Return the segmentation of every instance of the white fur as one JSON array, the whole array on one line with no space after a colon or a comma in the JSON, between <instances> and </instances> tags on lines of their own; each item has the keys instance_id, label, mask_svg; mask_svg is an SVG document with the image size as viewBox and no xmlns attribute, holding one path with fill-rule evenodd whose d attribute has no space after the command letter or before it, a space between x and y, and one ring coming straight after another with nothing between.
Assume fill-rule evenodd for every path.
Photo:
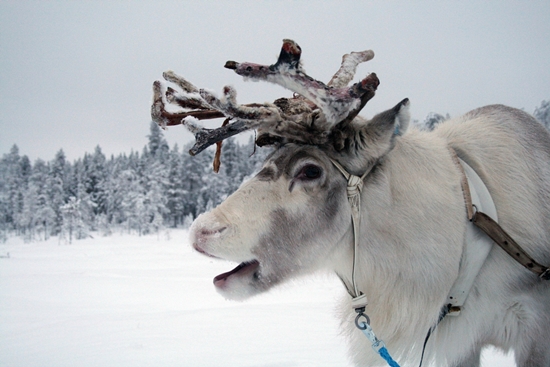
<instances>
[{"instance_id":1,"label":"white fur","mask_svg":"<svg viewBox=\"0 0 550 367\"><path fill-rule=\"evenodd\" d=\"M366 179L362 195L362 211L357 279L358 287L369 299L367 313L378 336L386 342L389 352L404 365L418 365L426 333L436 322L447 295L457 276L464 243L467 220L460 183L461 175L449 152L450 147L479 174L491 192L501 225L540 262L550 263L550 135L524 113L501 106L489 106L443 124L432 133L412 129L402 136L378 134L380 141L367 141L366 155L371 153L380 163ZM343 155L311 147L283 146L266 164L279 174L276 180L253 178L213 211L198 218L192 227L191 236L194 243L211 255L240 262L255 259L260 261L261 286L249 275L240 277L222 294L229 298L241 299L268 290L272 285L301 274L323 269L336 272L349 281L351 276L352 250L351 217L345 194L345 180L329 162L328 154L357 170L357 165L370 159ZM438 366L478 366L481 349L487 345L515 351L518 367L550 366L550 306L550 286L516 263L496 245L481 270L460 316L443 319L428 343L425 364L435 361ZM350 356L358 366L380 365L384 362L372 351L366 338L354 325L350 299L343 289L341 313L343 333L350 339ZM312 181L296 179L301 169L312 162L323 169L323 176ZM403 133L408 123L408 108L401 108L396 118ZM341 201L342 205L334 205L333 198ZM385 152L383 157L374 156L378 152ZM333 215L325 211L335 207Z\"/></svg>"}]
</instances>

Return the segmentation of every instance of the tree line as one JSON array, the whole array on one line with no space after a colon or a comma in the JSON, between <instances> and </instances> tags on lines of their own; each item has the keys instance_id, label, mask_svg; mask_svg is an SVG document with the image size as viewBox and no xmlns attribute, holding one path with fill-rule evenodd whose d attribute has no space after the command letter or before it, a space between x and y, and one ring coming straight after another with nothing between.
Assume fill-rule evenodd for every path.
<instances>
[{"instance_id":1,"label":"tree line","mask_svg":"<svg viewBox=\"0 0 550 367\"><path fill-rule=\"evenodd\" d=\"M169 147L160 128L152 122L147 144L140 153L136 152L107 158L98 145L94 151L73 162L69 162L61 149L50 162L38 159L32 164L26 155L21 155L16 144L0 160L0 242L13 235L24 237L25 241L43 240L55 235L67 243L96 234L109 235L116 231L140 234L158 233L167 228L188 227L194 218L217 205L238 188L242 181L259 169L270 149L256 147L252 138L245 144L239 144L232 138L225 140L222 149L222 164L219 174L212 173L213 150L209 149L194 157L187 153L190 146L185 147L180 151L177 145ZM550 101L544 101L534 110L534 116L550 130ZM431 112L422 123L415 121L422 129L431 130L439 123L450 117Z\"/></svg>"},{"instance_id":2,"label":"tree line","mask_svg":"<svg viewBox=\"0 0 550 367\"><path fill-rule=\"evenodd\" d=\"M209 149L194 157L186 153L190 147L185 147L180 151L177 145L170 149L161 130L156 124L151 123L148 143L140 153L136 152L107 158L99 146L71 164L61 149L50 162L38 159L32 164L26 155L21 156L16 144L0 161L0 241L12 235L22 236L27 241L47 239L52 236L58 236L67 242L88 237L93 233L108 235L116 231L140 234L157 233L166 228L186 227L201 213L217 205L238 188L242 181L260 167L269 149L256 147L252 139L246 144L238 144L231 138L224 141L221 158L222 164L219 174L212 173L213 151Z\"/></svg>"}]
</instances>

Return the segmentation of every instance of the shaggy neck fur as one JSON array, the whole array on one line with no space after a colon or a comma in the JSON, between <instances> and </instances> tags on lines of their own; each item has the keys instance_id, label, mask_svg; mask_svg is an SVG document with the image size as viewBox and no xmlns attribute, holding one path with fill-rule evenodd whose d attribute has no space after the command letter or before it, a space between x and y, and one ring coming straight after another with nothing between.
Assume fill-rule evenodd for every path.
<instances>
[{"instance_id":1,"label":"shaggy neck fur","mask_svg":"<svg viewBox=\"0 0 550 367\"><path fill-rule=\"evenodd\" d=\"M394 148L381 163L367 176L365 184L366 189L362 196L362 207L367 208L361 217L357 276L358 288L367 295L369 302L366 313L370 316L373 328L379 337L384 340L392 354L404 359L419 359L420 352L426 333L436 322L449 290L457 276L462 238L448 239L432 234L440 232L441 228L465 228L465 217L457 215L453 218L444 215L450 206L457 208L453 212L463 214L459 207L463 206L460 178L455 169L445 141L424 133L413 130L397 141ZM348 295L343 307L344 324L349 330L352 343L364 345L363 335L354 330L353 318L354 316ZM337 273L350 275L350 265L353 261L353 252L346 249ZM412 208L404 204L414 195L428 198L429 209ZM415 233L403 222L414 222L422 219L429 229L421 233ZM436 171L441 178L448 180L447 190L433 183L433 176ZM344 248L353 246L352 228L341 241ZM372 353L372 364L380 358ZM415 179L409 186L402 183L411 181L411 176Z\"/></svg>"}]
</instances>

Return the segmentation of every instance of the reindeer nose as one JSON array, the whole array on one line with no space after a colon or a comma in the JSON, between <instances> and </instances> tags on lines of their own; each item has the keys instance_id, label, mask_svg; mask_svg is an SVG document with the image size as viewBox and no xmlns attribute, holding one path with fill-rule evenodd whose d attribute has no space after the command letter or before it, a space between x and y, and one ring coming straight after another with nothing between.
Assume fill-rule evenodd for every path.
<instances>
[{"instance_id":1,"label":"reindeer nose","mask_svg":"<svg viewBox=\"0 0 550 367\"><path fill-rule=\"evenodd\" d=\"M218 235L225 231L227 227L224 226L213 230L204 228L199 231L199 234L202 236L208 237Z\"/></svg>"},{"instance_id":2,"label":"reindeer nose","mask_svg":"<svg viewBox=\"0 0 550 367\"><path fill-rule=\"evenodd\" d=\"M221 235L221 233L225 231L227 227L220 227L215 229L199 228L191 232L192 240L192 245L194 249L198 252L210 257L216 257L208 252L208 246L208 242L217 237Z\"/></svg>"},{"instance_id":3,"label":"reindeer nose","mask_svg":"<svg viewBox=\"0 0 550 367\"><path fill-rule=\"evenodd\" d=\"M214 229L207 228L203 227L204 228L198 228L194 231L193 232L194 241L192 241L196 244L204 244L206 243L213 238L220 236L227 228L226 226L222 226Z\"/></svg>"}]
</instances>

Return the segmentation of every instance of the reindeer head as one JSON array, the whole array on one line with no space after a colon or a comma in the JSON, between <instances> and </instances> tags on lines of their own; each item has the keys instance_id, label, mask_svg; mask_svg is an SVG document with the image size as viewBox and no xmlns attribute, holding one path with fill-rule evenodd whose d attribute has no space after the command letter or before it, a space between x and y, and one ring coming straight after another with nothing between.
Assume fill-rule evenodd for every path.
<instances>
[{"instance_id":1,"label":"reindeer head","mask_svg":"<svg viewBox=\"0 0 550 367\"><path fill-rule=\"evenodd\" d=\"M153 119L163 127L182 123L196 136L196 143L189 153L194 155L211 145L246 130L257 129L257 145L273 145L277 148L265 161L262 170L215 209L198 217L191 228L191 238L195 249L203 254L240 263L234 270L217 276L214 280L217 289L228 298L241 299L264 291L293 275L304 274L324 267L333 268L347 277L346 270L338 269L333 260L346 262L351 250L351 210L347 202L346 181L333 164L337 162L352 174L359 175L373 171L393 146L395 137L405 130L408 124L408 99L404 100L391 109L367 120L357 115L374 95L379 83L374 72L351 86L347 86L354 76L357 65L374 57L373 51L353 52L344 56L341 67L327 85L308 76L300 64L301 48L292 40L284 40L280 55L276 63L270 66L229 61L224 65L243 77L276 83L296 93L294 98L279 98L274 103L237 105L235 89L225 86L222 97L218 98L208 91L198 88L172 72L163 73L165 79L178 85L183 91L164 89L159 81L154 83ZM198 119L226 117L226 123L219 129L206 129L197 124ZM176 113L166 112L165 103L173 103L188 110ZM376 173L367 175L366 182L376 179Z\"/></svg>"}]
</instances>

